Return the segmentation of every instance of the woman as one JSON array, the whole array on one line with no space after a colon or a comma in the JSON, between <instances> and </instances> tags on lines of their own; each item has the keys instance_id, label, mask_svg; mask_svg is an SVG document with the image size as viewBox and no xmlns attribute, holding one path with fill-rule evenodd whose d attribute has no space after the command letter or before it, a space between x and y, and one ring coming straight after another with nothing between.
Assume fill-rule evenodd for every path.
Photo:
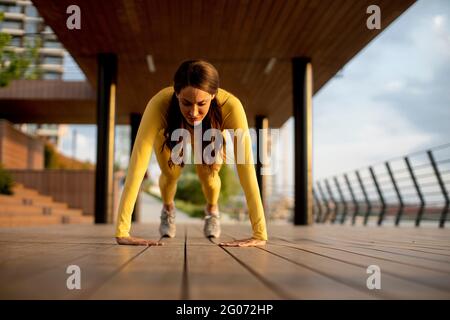
<instances>
[{"instance_id":1,"label":"woman","mask_svg":"<svg viewBox=\"0 0 450 320\"><path fill-rule=\"evenodd\" d=\"M186 129L193 137L199 128L204 133L209 129L223 130L236 129L248 130L248 126L245 111L239 99L219 87L219 76L217 70L208 62L201 60L190 60L182 63L176 72L174 78L174 85L163 89L150 99L145 109L133 148L125 184L119 206L116 233L117 244L136 245L163 245L158 241L148 240L130 236L131 216L142 179L147 169L153 147L161 170L159 182L163 204L160 229L161 236L174 237L176 232L174 199L178 178L184 165L183 161L172 161L186 155L179 151L178 158L174 156L179 140L173 141L173 133L178 129ZM224 246L254 246L265 245L268 238L263 208L253 162L249 160L252 156L250 135L244 135L242 139L234 138L234 152L236 157L239 148L244 151L244 164L238 161L236 165L240 182L244 190L253 232L252 237L228 242L220 242ZM221 165L219 161L206 163L202 157L195 165L206 201L204 232L207 237L220 237L220 216L217 204L221 187L219 172ZM191 139L191 144L194 149L202 151L211 142ZM220 154L225 153L223 143Z\"/></svg>"}]
</instances>

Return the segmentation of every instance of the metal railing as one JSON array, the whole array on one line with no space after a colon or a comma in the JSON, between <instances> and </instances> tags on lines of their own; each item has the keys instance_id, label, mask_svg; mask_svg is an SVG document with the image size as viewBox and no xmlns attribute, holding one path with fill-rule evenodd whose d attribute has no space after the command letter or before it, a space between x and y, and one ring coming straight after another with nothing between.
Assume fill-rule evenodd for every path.
<instances>
[{"instance_id":1,"label":"metal railing","mask_svg":"<svg viewBox=\"0 0 450 320\"><path fill-rule=\"evenodd\" d=\"M356 224L359 219L365 225L374 220L379 225L391 220L397 227L402 222L409 221L418 226L425 221L438 222L439 227L443 228L448 218L450 181L450 143L422 151L417 152L364 168L316 181L313 188L314 204L314 218L316 222L321 223L330 222L343 224L347 223Z\"/></svg>"}]
</instances>

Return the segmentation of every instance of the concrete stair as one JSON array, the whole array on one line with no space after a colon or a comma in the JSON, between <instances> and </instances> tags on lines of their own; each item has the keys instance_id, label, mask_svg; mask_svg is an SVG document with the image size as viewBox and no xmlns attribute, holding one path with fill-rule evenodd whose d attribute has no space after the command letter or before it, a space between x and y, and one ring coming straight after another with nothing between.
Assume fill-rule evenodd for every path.
<instances>
[{"instance_id":1,"label":"concrete stair","mask_svg":"<svg viewBox=\"0 0 450 320\"><path fill-rule=\"evenodd\" d=\"M74 224L93 223L94 219L92 216L84 216L82 210L78 209L72 209L65 203L54 201L51 196L42 195L37 191L31 188L27 188L20 184L16 184L13 188L13 195L0 195L0 227L29 226L59 224Z\"/></svg>"}]
</instances>

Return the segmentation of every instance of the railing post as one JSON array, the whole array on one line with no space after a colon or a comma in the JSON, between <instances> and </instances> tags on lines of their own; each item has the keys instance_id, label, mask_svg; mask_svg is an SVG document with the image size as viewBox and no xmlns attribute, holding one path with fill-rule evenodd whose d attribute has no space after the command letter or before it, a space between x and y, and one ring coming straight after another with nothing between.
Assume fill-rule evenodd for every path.
<instances>
[{"instance_id":1,"label":"railing post","mask_svg":"<svg viewBox=\"0 0 450 320\"><path fill-rule=\"evenodd\" d=\"M407 156L404 159L406 164L417 193L418 196L420 200L421 205L418 211L415 223L416 226L419 226L420 224L424 209L425 205L425 201L422 193L419 186L415 175L409 160Z\"/></svg>"},{"instance_id":2,"label":"railing post","mask_svg":"<svg viewBox=\"0 0 450 320\"><path fill-rule=\"evenodd\" d=\"M362 180L358 170L355 171L355 172L361 189L364 196L365 201L367 206L367 210L364 217L364 225L367 225L368 219L371 213L371 204L366 191Z\"/></svg>"},{"instance_id":3,"label":"railing post","mask_svg":"<svg viewBox=\"0 0 450 320\"><path fill-rule=\"evenodd\" d=\"M369 169L370 172L380 200L381 201L382 207L379 216L378 223L379 227L382 223L384 218L386 208L386 204L380 187L377 180L376 175L373 169L374 168L370 166Z\"/></svg>"},{"instance_id":4,"label":"railing post","mask_svg":"<svg viewBox=\"0 0 450 320\"><path fill-rule=\"evenodd\" d=\"M323 191L322 187L319 181L318 180L317 184L319 191L324 202L326 207L326 212L321 222L325 222L328 217L330 213L330 209L327 197L326 197L324 192Z\"/></svg>"},{"instance_id":5,"label":"railing post","mask_svg":"<svg viewBox=\"0 0 450 320\"><path fill-rule=\"evenodd\" d=\"M352 225L354 225L355 224L356 216L359 210L359 205L357 200L354 194L351 184L347 175L348 174L344 174L345 181L351 195L352 200L354 205L354 211L352 217Z\"/></svg>"},{"instance_id":6,"label":"railing post","mask_svg":"<svg viewBox=\"0 0 450 320\"><path fill-rule=\"evenodd\" d=\"M313 189L313 196L317 205L318 211L316 217L315 222L320 222L322 215L322 205L319 198L318 197L314 187Z\"/></svg>"},{"instance_id":7,"label":"railing post","mask_svg":"<svg viewBox=\"0 0 450 320\"><path fill-rule=\"evenodd\" d=\"M446 217L449 207L450 202L448 194L445 185L443 181L438 167L436 163L433 155L431 150L427 151L427 152L435 174L442 192L443 196L445 200L445 204L442 210L441 216L440 219L439 227L443 228L445 225Z\"/></svg>"},{"instance_id":8,"label":"railing post","mask_svg":"<svg viewBox=\"0 0 450 320\"><path fill-rule=\"evenodd\" d=\"M347 204L341 189L337 177L334 177L334 181L339 194L340 198L341 201L343 206L343 210L341 218L341 224L344 224L346 215L347 213Z\"/></svg>"},{"instance_id":9,"label":"railing post","mask_svg":"<svg viewBox=\"0 0 450 320\"><path fill-rule=\"evenodd\" d=\"M399 207L396 216L395 225L398 226L400 222L401 216L403 212L404 206L403 200L399 189L393 173L389 164L389 162L386 162L385 165L389 174L391 181L393 185L399 202Z\"/></svg>"},{"instance_id":10,"label":"railing post","mask_svg":"<svg viewBox=\"0 0 450 320\"><path fill-rule=\"evenodd\" d=\"M331 220L332 223L334 223L336 219L338 212L338 205L335 199L329 184L328 179L324 179L325 183L328 193L330 197L330 199L334 204L334 214L332 219Z\"/></svg>"}]
</instances>

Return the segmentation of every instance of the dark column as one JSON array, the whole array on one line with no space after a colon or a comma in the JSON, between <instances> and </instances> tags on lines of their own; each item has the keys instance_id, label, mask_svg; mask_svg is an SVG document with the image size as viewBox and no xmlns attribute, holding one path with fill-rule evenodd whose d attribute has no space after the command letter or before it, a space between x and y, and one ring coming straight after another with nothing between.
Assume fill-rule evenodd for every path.
<instances>
[{"instance_id":1,"label":"dark column","mask_svg":"<svg viewBox=\"0 0 450 320\"><path fill-rule=\"evenodd\" d=\"M105 223L112 222L113 212L113 172L114 150L115 109L116 93L117 65L117 59L115 54L98 54L97 105L97 157L96 170L95 193L95 223Z\"/></svg>"},{"instance_id":2,"label":"dark column","mask_svg":"<svg viewBox=\"0 0 450 320\"><path fill-rule=\"evenodd\" d=\"M295 190L294 225L309 225L313 223L313 204L312 181L312 94L313 90L312 85L312 68L311 59L304 57L294 57L292 61L293 87L293 104L294 126L294 186Z\"/></svg>"},{"instance_id":3,"label":"dark column","mask_svg":"<svg viewBox=\"0 0 450 320\"><path fill-rule=\"evenodd\" d=\"M260 155L267 155L268 141L267 131L268 127L268 117L261 115L257 115L255 118L255 126L257 138L256 144L257 148L256 149L256 172L260 193L265 211L267 217L267 213L268 214L267 210L266 193L266 185L265 181L266 176L262 174L263 169L263 165L261 161ZM267 129L265 130L260 133L260 129Z\"/></svg>"},{"instance_id":4,"label":"dark column","mask_svg":"<svg viewBox=\"0 0 450 320\"><path fill-rule=\"evenodd\" d=\"M130 157L132 152L132 151L136 138L139 126L142 118L142 114L138 113L131 113L130 116L131 135L130 138L131 143L130 148ZM140 194L139 192L135 203L135 204L132 216L132 221L136 222L139 221L140 216L139 207L140 198Z\"/></svg>"}]
</instances>

